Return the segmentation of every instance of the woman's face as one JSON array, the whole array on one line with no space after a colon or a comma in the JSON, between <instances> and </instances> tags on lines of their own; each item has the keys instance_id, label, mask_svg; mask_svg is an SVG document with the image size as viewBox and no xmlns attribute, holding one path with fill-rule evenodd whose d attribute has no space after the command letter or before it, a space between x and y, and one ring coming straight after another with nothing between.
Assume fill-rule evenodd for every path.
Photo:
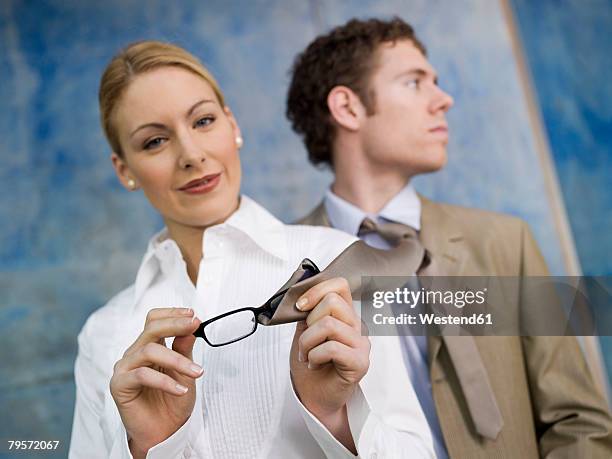
<instances>
[{"instance_id":1,"label":"woman's face","mask_svg":"<svg viewBox=\"0 0 612 459\"><path fill-rule=\"evenodd\" d=\"M166 66L138 75L130 84L116 107L114 121L124 155L123 159L113 152L112 159L116 172L124 186L129 189L141 188L151 203L161 214L171 232L180 227L192 227L203 228L224 221L237 208L241 177L241 171L236 138L240 136L239 128L229 109L220 105L211 86L201 77L182 68Z\"/></svg>"}]
</instances>

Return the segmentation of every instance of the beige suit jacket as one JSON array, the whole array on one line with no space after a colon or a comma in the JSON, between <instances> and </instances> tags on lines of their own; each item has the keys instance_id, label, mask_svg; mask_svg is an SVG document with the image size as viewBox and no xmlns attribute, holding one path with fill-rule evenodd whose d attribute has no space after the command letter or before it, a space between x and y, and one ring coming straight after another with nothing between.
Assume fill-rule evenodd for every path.
<instances>
[{"instance_id":1,"label":"beige suit jacket","mask_svg":"<svg viewBox=\"0 0 612 459\"><path fill-rule=\"evenodd\" d=\"M603 396L597 389L575 337L474 337L503 417L504 427L495 441L486 439L476 433L450 357L441 337L428 337L428 357L433 396L447 449L451 458L612 458L612 423L610 412ZM422 204L420 239L440 265L439 271L449 276L531 276L548 275L547 267L526 223L515 217L479 210L437 203L420 196ZM322 202L300 224L331 226Z\"/></svg>"}]
</instances>

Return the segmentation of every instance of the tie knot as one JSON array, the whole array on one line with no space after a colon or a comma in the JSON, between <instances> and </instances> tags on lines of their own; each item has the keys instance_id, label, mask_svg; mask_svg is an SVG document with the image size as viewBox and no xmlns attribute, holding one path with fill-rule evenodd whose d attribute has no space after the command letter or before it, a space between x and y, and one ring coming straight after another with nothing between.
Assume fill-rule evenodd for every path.
<instances>
[{"instance_id":1,"label":"tie knot","mask_svg":"<svg viewBox=\"0 0 612 459\"><path fill-rule=\"evenodd\" d=\"M403 240L410 239L418 240L416 230L410 226L398 223L392 222L377 224L371 218L365 217L359 229L358 236L362 237L367 234L373 233L377 233L391 245L394 247L400 244Z\"/></svg>"}]
</instances>

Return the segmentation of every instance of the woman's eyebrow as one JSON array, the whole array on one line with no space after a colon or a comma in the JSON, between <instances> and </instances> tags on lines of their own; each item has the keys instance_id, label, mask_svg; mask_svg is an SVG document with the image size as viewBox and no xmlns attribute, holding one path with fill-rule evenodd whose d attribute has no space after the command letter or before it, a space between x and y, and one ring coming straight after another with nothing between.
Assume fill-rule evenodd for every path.
<instances>
[{"instance_id":1,"label":"woman's eyebrow","mask_svg":"<svg viewBox=\"0 0 612 459\"><path fill-rule=\"evenodd\" d=\"M160 123L148 123L138 126L130 135L130 139L139 131L145 128L151 127L159 129L164 129L167 127ZM209 103L215 103L214 100L207 99L203 99L193 104L189 109L186 114L186 118L189 118L198 107L204 104Z\"/></svg>"},{"instance_id":2,"label":"woman's eyebrow","mask_svg":"<svg viewBox=\"0 0 612 459\"><path fill-rule=\"evenodd\" d=\"M166 129L166 126L160 123L148 123L141 125L134 130L130 135L130 138L134 138L132 137L139 131L146 128L151 127L159 129Z\"/></svg>"},{"instance_id":3,"label":"woman's eyebrow","mask_svg":"<svg viewBox=\"0 0 612 459\"><path fill-rule=\"evenodd\" d=\"M208 103L215 103L215 101L214 100L206 99L202 99L194 104L187 112L186 117L189 118L197 108L203 104Z\"/></svg>"}]
</instances>

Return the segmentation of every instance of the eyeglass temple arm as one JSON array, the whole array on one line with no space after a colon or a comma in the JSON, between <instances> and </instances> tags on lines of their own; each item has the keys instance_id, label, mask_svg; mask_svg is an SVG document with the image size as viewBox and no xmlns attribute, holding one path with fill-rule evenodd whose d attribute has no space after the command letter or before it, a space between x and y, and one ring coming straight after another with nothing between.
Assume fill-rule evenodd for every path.
<instances>
[{"instance_id":1,"label":"eyeglass temple arm","mask_svg":"<svg viewBox=\"0 0 612 459\"><path fill-rule=\"evenodd\" d=\"M201 338L204 338L204 328L207 322L202 322L198 327L193 333L193 336Z\"/></svg>"}]
</instances>

